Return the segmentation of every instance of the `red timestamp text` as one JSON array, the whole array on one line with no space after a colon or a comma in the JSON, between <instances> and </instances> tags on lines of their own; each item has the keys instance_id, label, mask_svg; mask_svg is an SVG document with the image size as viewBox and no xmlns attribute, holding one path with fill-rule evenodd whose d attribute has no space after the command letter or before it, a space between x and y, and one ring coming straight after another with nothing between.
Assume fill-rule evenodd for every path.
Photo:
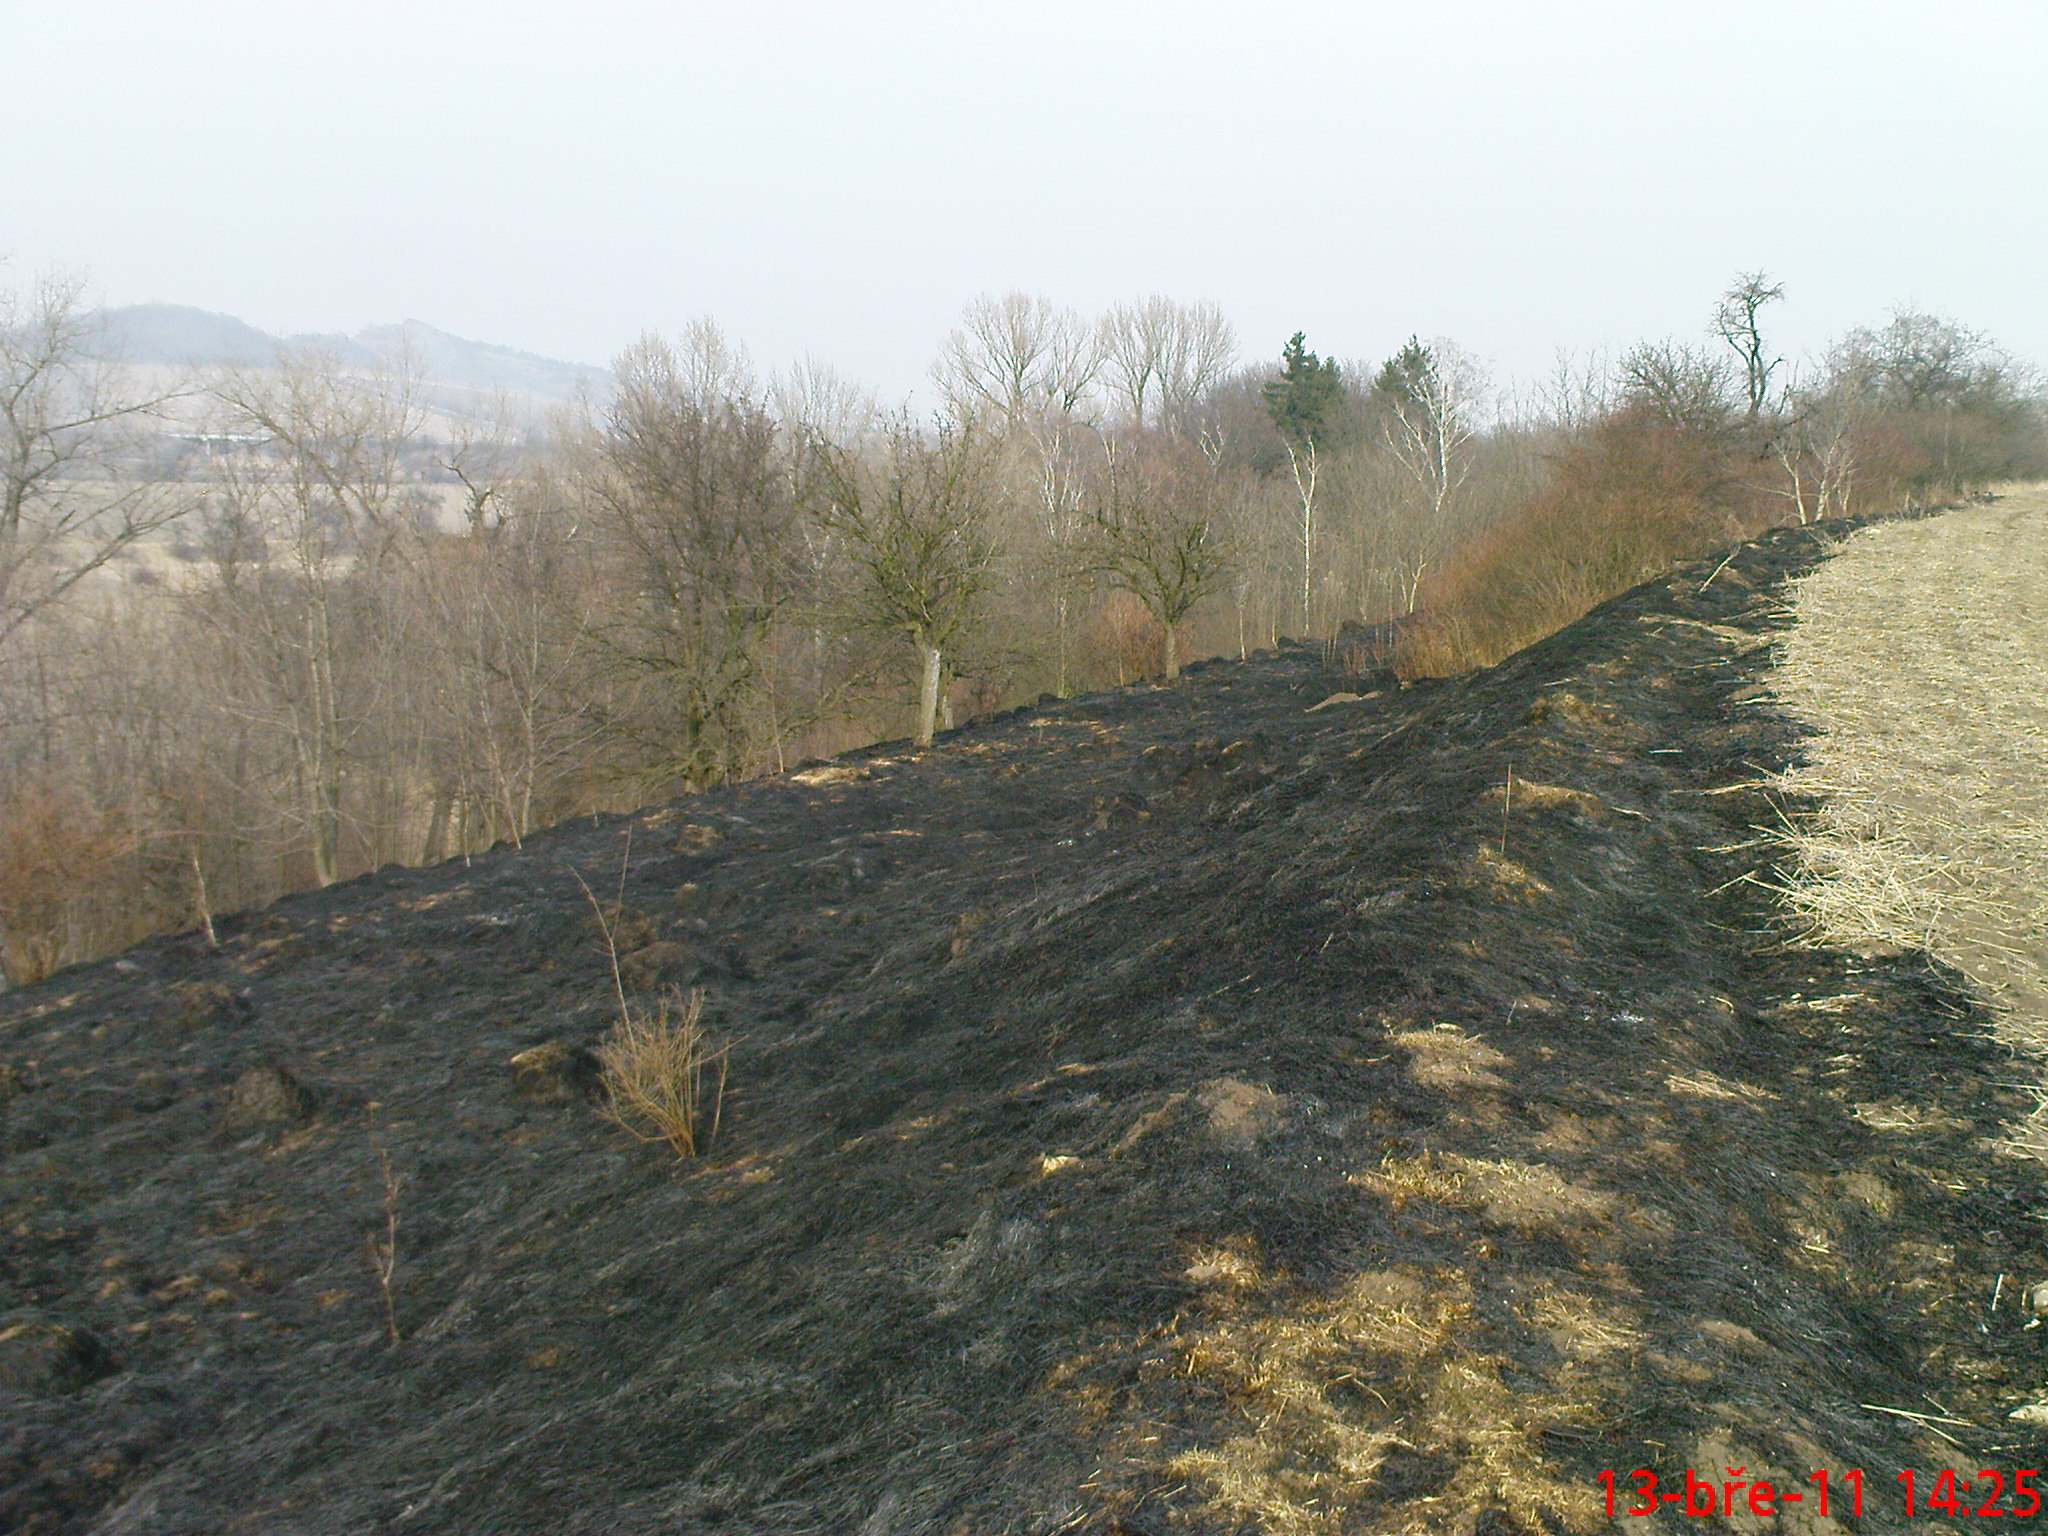
<instances>
[{"instance_id":1,"label":"red timestamp text","mask_svg":"<svg viewBox=\"0 0 2048 1536\"><path fill-rule=\"evenodd\" d=\"M1867 1498L1875 1503L1876 1488L1866 1494L1866 1475L1861 1469L1813 1471L1801 1485L1781 1487L1762 1477L1749 1477L1746 1467L1730 1467L1719 1477L1687 1469L1681 1478L1666 1478L1643 1467L1625 1473L1607 1469L1598 1474L1608 1517L1646 1517L1663 1511L1698 1518L1744 1514L1773 1519L1790 1506L1823 1515L1863 1516ZM1952 1471L1902 1472L1897 1475L1898 1493L1907 1517L1937 1513L1954 1517L2030 1517L2042 1511L2044 1492L2039 1469L1981 1470L1973 1476Z\"/></svg>"}]
</instances>

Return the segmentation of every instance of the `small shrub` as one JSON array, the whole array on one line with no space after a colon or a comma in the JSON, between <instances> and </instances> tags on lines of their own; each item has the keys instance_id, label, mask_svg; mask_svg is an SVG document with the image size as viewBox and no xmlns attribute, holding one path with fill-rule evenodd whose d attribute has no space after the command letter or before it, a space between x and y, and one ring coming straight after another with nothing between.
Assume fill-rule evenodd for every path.
<instances>
[{"instance_id":1,"label":"small shrub","mask_svg":"<svg viewBox=\"0 0 2048 1536\"><path fill-rule=\"evenodd\" d=\"M1161 671L1165 637L1162 628L1138 599L1120 590L1105 594L1086 631L1088 652L1112 670L1119 686Z\"/></svg>"},{"instance_id":2,"label":"small shrub","mask_svg":"<svg viewBox=\"0 0 2048 1536\"><path fill-rule=\"evenodd\" d=\"M20 783L0 801L0 967L12 985L28 985L43 980L70 958L75 958L74 931L97 886L134 847L134 839L124 816L94 804L81 788L50 774Z\"/></svg>"},{"instance_id":3,"label":"small shrub","mask_svg":"<svg viewBox=\"0 0 2048 1536\"><path fill-rule=\"evenodd\" d=\"M702 1024L702 993L694 991L685 998L672 992L663 995L654 1011L622 1004L619 1020L596 1053L602 1068L607 1115L639 1140L664 1142L681 1158L693 1158L709 1147L719 1128L727 1069L727 1047L713 1047Z\"/></svg>"}]
</instances>

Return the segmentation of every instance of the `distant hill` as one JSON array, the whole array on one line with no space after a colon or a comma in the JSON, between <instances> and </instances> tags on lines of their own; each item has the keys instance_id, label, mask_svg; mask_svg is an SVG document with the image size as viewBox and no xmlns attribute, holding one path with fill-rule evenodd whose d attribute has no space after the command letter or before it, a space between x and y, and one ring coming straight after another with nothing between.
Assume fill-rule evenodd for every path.
<instances>
[{"instance_id":1,"label":"distant hill","mask_svg":"<svg viewBox=\"0 0 2048 1536\"><path fill-rule=\"evenodd\" d=\"M351 366L372 367L408 343L420 359L431 384L456 391L501 391L553 401L568 401L583 393L600 398L610 389L610 375L606 370L456 336L417 320L366 328L354 334L308 333L280 337L256 328L235 317L177 304L142 304L107 310L103 316L113 348L127 363L163 366L259 366L272 360L279 346L330 348Z\"/></svg>"},{"instance_id":2,"label":"distant hill","mask_svg":"<svg viewBox=\"0 0 2048 1536\"><path fill-rule=\"evenodd\" d=\"M112 348L125 362L171 366L254 365L270 361L279 340L234 317L177 305L147 304L108 310L102 316Z\"/></svg>"}]
</instances>

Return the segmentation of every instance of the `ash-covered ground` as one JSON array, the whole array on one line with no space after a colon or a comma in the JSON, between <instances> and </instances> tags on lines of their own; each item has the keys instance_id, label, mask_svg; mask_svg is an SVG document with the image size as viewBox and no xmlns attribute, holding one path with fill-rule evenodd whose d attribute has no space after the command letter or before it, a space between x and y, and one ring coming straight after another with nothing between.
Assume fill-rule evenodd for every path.
<instances>
[{"instance_id":1,"label":"ash-covered ground","mask_svg":"<svg viewBox=\"0 0 2048 1536\"><path fill-rule=\"evenodd\" d=\"M2040 1168L1995 1149L2035 1099L1956 978L1914 955L1874 959L1799 947L1775 896L1769 776L1800 749L1760 686L1787 578L1820 557L1811 532L1789 530L1631 593L1489 673L1310 708L1353 685L1305 647L979 722L925 753L889 747L621 819L579 823L473 862L376 875L222 924L218 951L186 935L0 998L0 1528L36 1533L891 1533L1536 1531L1606 1528L1599 1471L1744 1472L1805 1493L1770 1529L1934 1530L1896 1508L1899 1468L2041 1466L2043 1434L2006 1418L2048 1386L2048 1330L2026 1330L2021 1295L2048 1274ZM638 999L694 987L731 1058L718 1139L694 1162L632 1140L599 1113L576 1070L516 1085L510 1058L547 1041L594 1045L616 1015L609 960L578 876L617 913L623 977ZM1861 1468L1873 1493L1863 1520L1819 1517L1809 1472ZM1627 1529L1700 1528L1672 1513Z\"/></svg>"}]
</instances>

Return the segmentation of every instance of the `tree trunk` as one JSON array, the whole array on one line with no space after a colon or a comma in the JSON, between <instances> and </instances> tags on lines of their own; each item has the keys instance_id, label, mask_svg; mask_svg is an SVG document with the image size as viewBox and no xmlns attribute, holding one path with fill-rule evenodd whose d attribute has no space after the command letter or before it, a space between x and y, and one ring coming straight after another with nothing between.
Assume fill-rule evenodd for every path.
<instances>
[{"instance_id":1,"label":"tree trunk","mask_svg":"<svg viewBox=\"0 0 2048 1536\"><path fill-rule=\"evenodd\" d=\"M201 835L194 832L188 845L189 862L193 877L194 893L194 907L209 948L218 949L219 943L213 918L211 903L201 855Z\"/></svg>"},{"instance_id":2,"label":"tree trunk","mask_svg":"<svg viewBox=\"0 0 2048 1536\"><path fill-rule=\"evenodd\" d=\"M428 826L422 843L419 863L425 867L440 862L444 858L448 831L456 792L452 786L442 788L434 797L431 806Z\"/></svg>"},{"instance_id":3,"label":"tree trunk","mask_svg":"<svg viewBox=\"0 0 2048 1536\"><path fill-rule=\"evenodd\" d=\"M1299 501L1299 523L1302 551L1302 637L1306 638L1313 633L1312 615L1316 529L1315 500L1319 470L1319 460L1315 444L1311 440L1300 453L1290 442L1288 452Z\"/></svg>"},{"instance_id":4,"label":"tree trunk","mask_svg":"<svg viewBox=\"0 0 2048 1536\"><path fill-rule=\"evenodd\" d=\"M1056 569L1054 578L1055 660L1054 693L1063 698L1068 695L1069 653L1069 617L1070 601L1063 574Z\"/></svg>"},{"instance_id":5,"label":"tree trunk","mask_svg":"<svg viewBox=\"0 0 2048 1536\"><path fill-rule=\"evenodd\" d=\"M941 652L937 647L919 642L918 648L922 661L922 675L919 707L915 735L917 746L928 746L932 743L939 703L942 666Z\"/></svg>"},{"instance_id":6,"label":"tree trunk","mask_svg":"<svg viewBox=\"0 0 2048 1536\"><path fill-rule=\"evenodd\" d=\"M316 792L317 797L313 817L313 857L315 880L322 889L335 883L340 879L340 848L342 793L338 775L325 775Z\"/></svg>"},{"instance_id":7,"label":"tree trunk","mask_svg":"<svg viewBox=\"0 0 2048 1536\"><path fill-rule=\"evenodd\" d=\"M1177 626L1170 623L1163 626L1164 634L1164 678L1166 682L1171 683L1177 680L1180 671Z\"/></svg>"}]
</instances>

